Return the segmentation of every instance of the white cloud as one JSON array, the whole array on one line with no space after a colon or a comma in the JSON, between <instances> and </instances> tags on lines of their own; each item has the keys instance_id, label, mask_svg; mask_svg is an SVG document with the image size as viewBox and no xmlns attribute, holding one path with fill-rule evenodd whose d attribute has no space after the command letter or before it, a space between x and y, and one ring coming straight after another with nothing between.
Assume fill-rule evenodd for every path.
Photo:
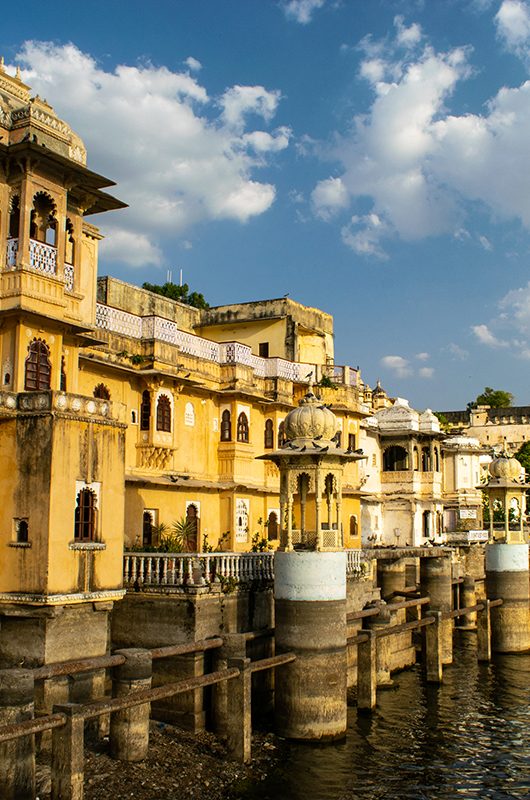
<instances>
[{"instance_id":1,"label":"white cloud","mask_svg":"<svg viewBox=\"0 0 530 800\"><path fill-rule=\"evenodd\" d=\"M279 90L269 91L262 86L246 86L236 85L225 91L220 101L223 112L224 121L229 125L237 129L243 128L246 115L253 114L258 115L267 121L271 120L275 113L281 96Z\"/></svg>"},{"instance_id":2,"label":"white cloud","mask_svg":"<svg viewBox=\"0 0 530 800\"><path fill-rule=\"evenodd\" d=\"M289 144L290 137L292 133L291 129L283 125L271 134L264 131L254 131L248 134L244 134L241 138L242 143L252 148L257 153L277 152L286 149Z\"/></svg>"},{"instance_id":3,"label":"white cloud","mask_svg":"<svg viewBox=\"0 0 530 800\"><path fill-rule=\"evenodd\" d=\"M472 331L480 343L495 348L504 347L508 347L508 342L498 339L490 330L486 323L472 326Z\"/></svg>"},{"instance_id":4,"label":"white cloud","mask_svg":"<svg viewBox=\"0 0 530 800\"><path fill-rule=\"evenodd\" d=\"M377 214L374 213L362 216L353 215L349 223L341 229L341 236L344 243L360 255L373 256L383 260L387 259L387 255L380 245L380 241L383 236L388 233L388 225Z\"/></svg>"},{"instance_id":5,"label":"white cloud","mask_svg":"<svg viewBox=\"0 0 530 800\"><path fill-rule=\"evenodd\" d=\"M422 35L421 26L415 22L408 27L404 24L404 20L402 16L399 15L394 18L394 22L396 29L396 43L400 46L407 48L412 47L420 42Z\"/></svg>"},{"instance_id":6,"label":"white cloud","mask_svg":"<svg viewBox=\"0 0 530 800\"><path fill-rule=\"evenodd\" d=\"M324 6L325 0L286 0L283 4L283 9L286 17L295 21L301 24L307 24L312 21L313 13Z\"/></svg>"},{"instance_id":7,"label":"white cloud","mask_svg":"<svg viewBox=\"0 0 530 800\"><path fill-rule=\"evenodd\" d=\"M530 334L530 282L524 287L509 291L501 300L499 305L504 314L510 319L516 330L520 334L526 335Z\"/></svg>"},{"instance_id":8,"label":"white cloud","mask_svg":"<svg viewBox=\"0 0 530 800\"><path fill-rule=\"evenodd\" d=\"M503 0L503 1L495 17L495 21L497 25L497 33L508 49L524 60L528 58L529 54L530 36L530 9L525 0Z\"/></svg>"},{"instance_id":9,"label":"white cloud","mask_svg":"<svg viewBox=\"0 0 530 800\"><path fill-rule=\"evenodd\" d=\"M434 375L435 370L431 367L423 367L419 369L418 373L420 377L427 379L431 379Z\"/></svg>"},{"instance_id":10,"label":"white cloud","mask_svg":"<svg viewBox=\"0 0 530 800\"><path fill-rule=\"evenodd\" d=\"M25 43L17 58L23 66L23 77L35 92L46 98L87 144L89 166L115 180L118 185L115 193L131 207L106 217L103 225L120 242L136 240L136 246L124 246L122 260L136 267L141 256L151 264L159 263L161 256L157 241L163 235L178 236L200 220L227 219L243 222L266 211L275 200L275 186L258 180L255 173L265 162L265 158L287 146L290 132L285 126L271 133L246 127L247 116L254 113L269 123L277 109L281 93L258 86L235 86L226 90L218 104L188 71L180 73L148 64L132 67L119 64L114 71L106 71L90 56L74 46L30 41ZM118 245L109 240L103 249L110 257L119 258Z\"/></svg>"},{"instance_id":11,"label":"white cloud","mask_svg":"<svg viewBox=\"0 0 530 800\"><path fill-rule=\"evenodd\" d=\"M118 228L108 227L108 237L103 239L100 246L101 252L109 261L115 261L124 262L134 268L140 268L147 265L158 266L162 264L162 254L159 248L152 244L146 235Z\"/></svg>"},{"instance_id":12,"label":"white cloud","mask_svg":"<svg viewBox=\"0 0 530 800\"><path fill-rule=\"evenodd\" d=\"M387 355L380 359L380 364L394 373L395 377L400 378L408 377L412 375L412 370L409 361L401 356L395 355Z\"/></svg>"},{"instance_id":13,"label":"white cloud","mask_svg":"<svg viewBox=\"0 0 530 800\"><path fill-rule=\"evenodd\" d=\"M493 250L493 246L487 237L483 235L479 235L478 238L479 243L480 243L484 250L488 251L492 251Z\"/></svg>"},{"instance_id":14,"label":"white cloud","mask_svg":"<svg viewBox=\"0 0 530 800\"><path fill-rule=\"evenodd\" d=\"M359 73L369 84L374 95L368 113L355 116L351 132L337 138L330 155L343 166L334 178L340 178L352 205L358 200L371 199L371 211L381 223L377 228L371 227L369 241L342 228L342 240L358 252L382 257L385 237L397 235L406 242L443 234L470 239L488 251L492 246L488 238L463 226L469 206L479 203L489 211L494 220L518 219L530 230L530 196L527 177L530 173L530 149L527 142L530 125L530 80L514 88L501 87L480 113L452 114L448 108L449 100L459 85L473 74L469 63L471 51L464 46L440 53L420 40L420 33L410 36L411 48L404 58L397 39L378 41L366 36L359 46L364 55ZM505 31L509 25L506 9L515 10L514 0L502 4ZM516 4L526 29L526 14L530 15L528 3Z\"/></svg>"},{"instance_id":15,"label":"white cloud","mask_svg":"<svg viewBox=\"0 0 530 800\"><path fill-rule=\"evenodd\" d=\"M425 361L429 359L430 357L429 353L425 352L420 352L415 355L415 358L420 361Z\"/></svg>"},{"instance_id":16,"label":"white cloud","mask_svg":"<svg viewBox=\"0 0 530 800\"><path fill-rule=\"evenodd\" d=\"M202 70L202 65L200 61L190 55L184 62L190 70L190 71L195 72Z\"/></svg>"},{"instance_id":17,"label":"white cloud","mask_svg":"<svg viewBox=\"0 0 530 800\"><path fill-rule=\"evenodd\" d=\"M311 195L312 204L316 215L322 219L328 219L338 210L348 206L349 202L349 196L345 187L340 178L329 178L318 183Z\"/></svg>"},{"instance_id":18,"label":"white cloud","mask_svg":"<svg viewBox=\"0 0 530 800\"><path fill-rule=\"evenodd\" d=\"M457 344L455 343L450 343L445 350L451 355L453 359L462 361L466 360L469 356L469 352Z\"/></svg>"}]
</instances>

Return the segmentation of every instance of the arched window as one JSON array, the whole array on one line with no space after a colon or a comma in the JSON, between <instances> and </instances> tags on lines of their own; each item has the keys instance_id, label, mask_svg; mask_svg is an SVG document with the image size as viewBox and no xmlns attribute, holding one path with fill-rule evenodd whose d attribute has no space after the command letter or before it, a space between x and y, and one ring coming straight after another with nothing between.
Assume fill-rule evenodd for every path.
<instances>
[{"instance_id":1,"label":"arched window","mask_svg":"<svg viewBox=\"0 0 530 800\"><path fill-rule=\"evenodd\" d=\"M283 420L279 425L278 430L278 448L279 448L283 447L286 443L285 424Z\"/></svg>"},{"instance_id":2,"label":"arched window","mask_svg":"<svg viewBox=\"0 0 530 800\"><path fill-rule=\"evenodd\" d=\"M423 447L421 453L421 463L422 471L426 472L430 472L432 469L430 450L429 447Z\"/></svg>"},{"instance_id":3,"label":"arched window","mask_svg":"<svg viewBox=\"0 0 530 800\"><path fill-rule=\"evenodd\" d=\"M52 246L56 246L57 225L55 204L50 196L44 192L38 192L34 197L30 225L30 238Z\"/></svg>"},{"instance_id":4,"label":"arched window","mask_svg":"<svg viewBox=\"0 0 530 800\"><path fill-rule=\"evenodd\" d=\"M75 516L74 539L77 541L95 541L96 535L97 498L93 490L85 488L80 490L77 496L77 503L75 511Z\"/></svg>"},{"instance_id":5,"label":"arched window","mask_svg":"<svg viewBox=\"0 0 530 800\"><path fill-rule=\"evenodd\" d=\"M150 428L151 404L150 394L148 390L144 390L142 394L142 399L140 409L140 430L144 431L148 431Z\"/></svg>"},{"instance_id":6,"label":"arched window","mask_svg":"<svg viewBox=\"0 0 530 800\"><path fill-rule=\"evenodd\" d=\"M163 394L159 396L157 403L156 418L156 427L157 431L166 432L171 432L171 403L169 398L167 395Z\"/></svg>"},{"instance_id":7,"label":"arched window","mask_svg":"<svg viewBox=\"0 0 530 800\"><path fill-rule=\"evenodd\" d=\"M409 469L408 458L408 453L402 446L393 445L386 449L383 454L383 471L403 471Z\"/></svg>"},{"instance_id":8,"label":"arched window","mask_svg":"<svg viewBox=\"0 0 530 800\"><path fill-rule=\"evenodd\" d=\"M151 546L153 543L153 519L151 511L144 511L143 515L142 528L142 542L144 546Z\"/></svg>"},{"instance_id":9,"label":"arched window","mask_svg":"<svg viewBox=\"0 0 530 800\"><path fill-rule=\"evenodd\" d=\"M111 397L110 392L107 386L102 383L100 383L94 388L93 395L96 399L101 399L110 401Z\"/></svg>"},{"instance_id":10,"label":"arched window","mask_svg":"<svg viewBox=\"0 0 530 800\"><path fill-rule=\"evenodd\" d=\"M264 436L264 449L272 449L274 446L274 434L273 423L272 419L267 419L265 423Z\"/></svg>"},{"instance_id":11,"label":"arched window","mask_svg":"<svg viewBox=\"0 0 530 800\"><path fill-rule=\"evenodd\" d=\"M61 361L60 384L60 390L67 392L67 379L66 372L65 359L62 355Z\"/></svg>"},{"instance_id":12,"label":"arched window","mask_svg":"<svg viewBox=\"0 0 530 800\"><path fill-rule=\"evenodd\" d=\"M247 443L249 442L249 427L247 415L243 412L241 412L238 417L237 424L237 441Z\"/></svg>"},{"instance_id":13,"label":"arched window","mask_svg":"<svg viewBox=\"0 0 530 800\"><path fill-rule=\"evenodd\" d=\"M268 517L267 534L268 540L274 540L278 539L279 535L278 517L276 512L271 511Z\"/></svg>"},{"instance_id":14,"label":"arched window","mask_svg":"<svg viewBox=\"0 0 530 800\"><path fill-rule=\"evenodd\" d=\"M16 541L20 543L28 543L29 539L28 519L18 519L16 522L16 534L17 538Z\"/></svg>"},{"instance_id":15,"label":"arched window","mask_svg":"<svg viewBox=\"0 0 530 800\"><path fill-rule=\"evenodd\" d=\"M49 390L51 385L51 364L49 356L50 352L48 345L42 339L34 339L30 344L28 348L28 355L25 362L25 390L30 391L38 391Z\"/></svg>"},{"instance_id":16,"label":"arched window","mask_svg":"<svg viewBox=\"0 0 530 800\"><path fill-rule=\"evenodd\" d=\"M199 518L197 506L191 503L187 506L186 513L187 530L186 543L186 549L191 552L198 552L199 522Z\"/></svg>"},{"instance_id":17,"label":"arched window","mask_svg":"<svg viewBox=\"0 0 530 800\"><path fill-rule=\"evenodd\" d=\"M229 410L225 409L222 413L221 422L220 440L224 442L231 441L232 436L231 431L231 415Z\"/></svg>"},{"instance_id":18,"label":"arched window","mask_svg":"<svg viewBox=\"0 0 530 800\"><path fill-rule=\"evenodd\" d=\"M184 422L186 426L194 427L195 423L195 413L193 404L191 402L187 402L185 406L185 411Z\"/></svg>"},{"instance_id":19,"label":"arched window","mask_svg":"<svg viewBox=\"0 0 530 800\"><path fill-rule=\"evenodd\" d=\"M435 463L435 471L438 472L440 471L440 460L438 447L434 449Z\"/></svg>"},{"instance_id":20,"label":"arched window","mask_svg":"<svg viewBox=\"0 0 530 800\"><path fill-rule=\"evenodd\" d=\"M355 515L351 515L350 518L350 538L357 538L358 534L358 525L357 516Z\"/></svg>"},{"instance_id":21,"label":"arched window","mask_svg":"<svg viewBox=\"0 0 530 800\"><path fill-rule=\"evenodd\" d=\"M75 251L74 228L71 220L67 217L65 227L65 263L72 265L74 264Z\"/></svg>"},{"instance_id":22,"label":"arched window","mask_svg":"<svg viewBox=\"0 0 530 800\"><path fill-rule=\"evenodd\" d=\"M12 199L11 204L9 222L9 238L19 238L20 213L20 201L18 195L15 195Z\"/></svg>"}]
</instances>

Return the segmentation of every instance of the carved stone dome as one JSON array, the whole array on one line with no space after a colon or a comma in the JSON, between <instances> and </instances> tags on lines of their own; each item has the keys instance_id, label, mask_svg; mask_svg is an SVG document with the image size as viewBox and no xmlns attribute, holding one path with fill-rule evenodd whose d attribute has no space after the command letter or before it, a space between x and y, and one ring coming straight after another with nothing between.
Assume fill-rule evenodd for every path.
<instances>
[{"instance_id":1,"label":"carved stone dome","mask_svg":"<svg viewBox=\"0 0 530 800\"><path fill-rule=\"evenodd\" d=\"M514 480L519 478L521 473L521 463L516 459L503 455L494 459L489 465L488 469L492 477L504 480Z\"/></svg>"},{"instance_id":2,"label":"carved stone dome","mask_svg":"<svg viewBox=\"0 0 530 800\"><path fill-rule=\"evenodd\" d=\"M327 442L331 441L338 429L337 419L331 410L324 405L314 394L310 387L308 392L300 402L299 407L290 411L285 418L285 432L287 440L306 439L316 439Z\"/></svg>"}]
</instances>

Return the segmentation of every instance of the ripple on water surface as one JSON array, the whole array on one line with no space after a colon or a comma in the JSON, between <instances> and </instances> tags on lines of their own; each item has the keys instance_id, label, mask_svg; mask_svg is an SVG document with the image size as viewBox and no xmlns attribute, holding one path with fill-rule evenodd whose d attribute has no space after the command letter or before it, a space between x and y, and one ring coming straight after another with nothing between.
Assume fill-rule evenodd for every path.
<instances>
[{"instance_id":1,"label":"ripple on water surface","mask_svg":"<svg viewBox=\"0 0 530 800\"><path fill-rule=\"evenodd\" d=\"M345 742L327 746L287 744L281 766L261 784L238 796L243 800L408 800L530 800L530 655L499 656L489 665L477 665L473 636L463 636L455 650L455 664L444 669L444 683L439 687L424 684L418 668L395 675L395 689L378 692L378 707L372 715L358 714L355 708L349 709L349 725Z\"/></svg>"}]
</instances>

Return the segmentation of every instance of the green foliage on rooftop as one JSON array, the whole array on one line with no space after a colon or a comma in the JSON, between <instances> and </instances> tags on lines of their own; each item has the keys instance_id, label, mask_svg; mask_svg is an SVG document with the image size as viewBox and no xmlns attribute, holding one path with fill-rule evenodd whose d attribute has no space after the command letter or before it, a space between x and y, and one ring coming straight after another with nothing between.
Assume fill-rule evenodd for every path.
<instances>
[{"instance_id":1,"label":"green foliage on rooftop","mask_svg":"<svg viewBox=\"0 0 530 800\"><path fill-rule=\"evenodd\" d=\"M480 405L486 405L495 408L502 408L511 406L514 399L514 395L506 390L497 390L490 387L485 387L484 391L478 395L476 399L468 404L468 409L473 409Z\"/></svg>"},{"instance_id":2,"label":"green foliage on rooftop","mask_svg":"<svg viewBox=\"0 0 530 800\"><path fill-rule=\"evenodd\" d=\"M152 284L144 281L142 288L176 301L201 309L207 309L209 306L202 293L194 292L190 292L188 284L177 285L171 282L167 282L162 285Z\"/></svg>"}]
</instances>

